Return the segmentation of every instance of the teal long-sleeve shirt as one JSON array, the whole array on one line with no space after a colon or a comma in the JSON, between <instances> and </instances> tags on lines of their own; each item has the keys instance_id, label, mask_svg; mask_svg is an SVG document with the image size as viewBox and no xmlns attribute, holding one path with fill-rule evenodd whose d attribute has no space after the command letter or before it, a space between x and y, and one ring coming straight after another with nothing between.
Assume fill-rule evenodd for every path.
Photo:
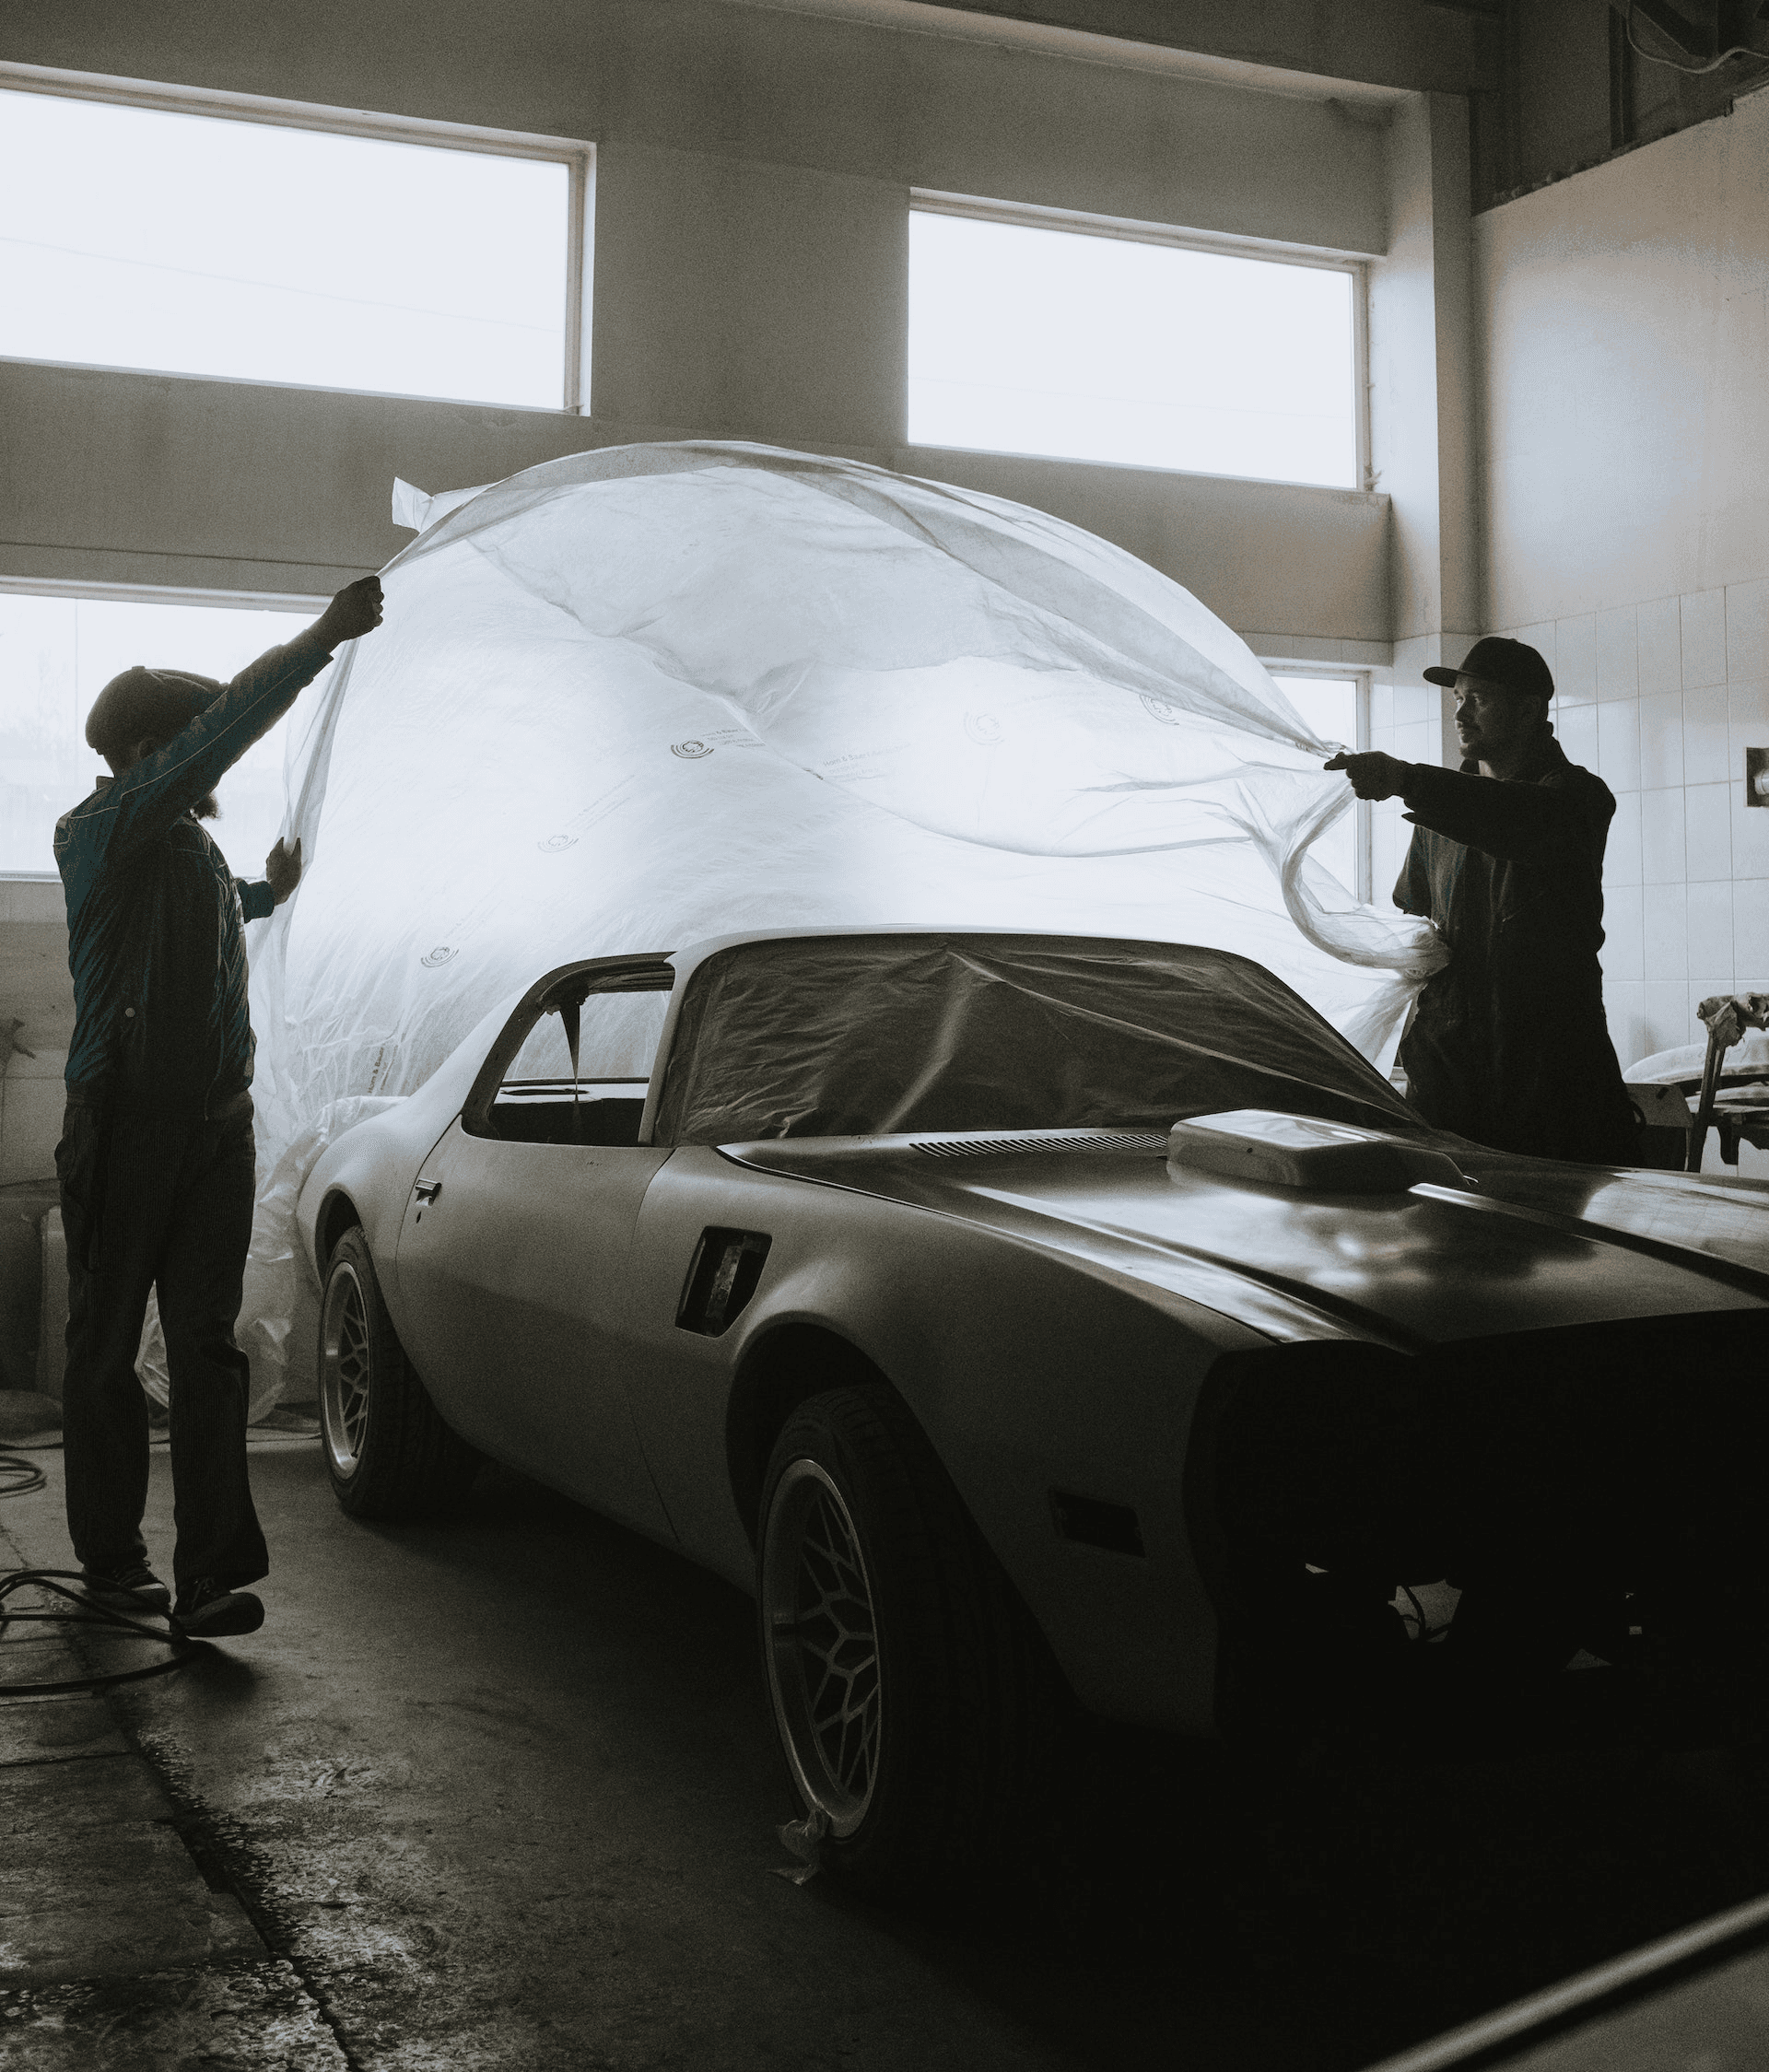
<instances>
[{"instance_id":1,"label":"teal long-sleeve shirt","mask_svg":"<svg viewBox=\"0 0 1769 2072\"><path fill-rule=\"evenodd\" d=\"M244 921L269 915L275 900L268 883L240 881L192 811L240 756L268 731L332 658L310 630L254 661L162 749L100 787L57 823L53 848L65 895L76 1022L65 1075L70 1091L103 1092L133 1106L212 1114L244 1093L252 1082L254 1046L248 1013Z\"/></svg>"}]
</instances>

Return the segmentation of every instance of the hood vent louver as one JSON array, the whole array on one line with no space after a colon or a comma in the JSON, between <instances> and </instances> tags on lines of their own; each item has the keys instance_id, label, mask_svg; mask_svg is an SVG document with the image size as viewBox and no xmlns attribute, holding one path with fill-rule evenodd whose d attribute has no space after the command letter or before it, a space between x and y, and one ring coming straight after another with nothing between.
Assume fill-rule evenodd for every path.
<instances>
[{"instance_id":1,"label":"hood vent louver","mask_svg":"<svg viewBox=\"0 0 1769 2072\"><path fill-rule=\"evenodd\" d=\"M1077 1130L1060 1134L956 1138L916 1141L912 1148L929 1156L945 1159L1063 1151L1134 1150L1157 1153L1167 1144L1166 1135L1155 1131L1097 1131Z\"/></svg>"}]
</instances>

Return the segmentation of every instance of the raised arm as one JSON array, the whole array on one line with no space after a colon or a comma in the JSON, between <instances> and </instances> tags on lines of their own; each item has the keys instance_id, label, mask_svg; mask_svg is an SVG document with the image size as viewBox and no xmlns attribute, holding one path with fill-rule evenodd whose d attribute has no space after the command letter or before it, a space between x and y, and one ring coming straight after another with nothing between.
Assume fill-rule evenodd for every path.
<instances>
[{"instance_id":1,"label":"raised arm","mask_svg":"<svg viewBox=\"0 0 1769 2072\"><path fill-rule=\"evenodd\" d=\"M92 820L107 856L117 858L150 841L212 790L227 770L284 715L300 691L330 661L334 649L380 625L382 601L378 578L369 577L340 591L316 622L286 645L269 650L249 665L166 743L130 766L71 821Z\"/></svg>"}]
</instances>

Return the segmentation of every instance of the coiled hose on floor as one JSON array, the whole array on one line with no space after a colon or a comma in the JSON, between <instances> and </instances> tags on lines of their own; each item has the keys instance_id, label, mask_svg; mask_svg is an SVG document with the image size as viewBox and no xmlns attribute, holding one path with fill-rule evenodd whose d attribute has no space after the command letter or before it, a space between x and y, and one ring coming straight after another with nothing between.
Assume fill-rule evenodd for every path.
<instances>
[{"instance_id":1,"label":"coiled hose on floor","mask_svg":"<svg viewBox=\"0 0 1769 2072\"><path fill-rule=\"evenodd\" d=\"M79 1693L158 1675L184 1665L199 1645L165 1615L144 1602L139 1617L87 1595L79 1572L28 1568L0 1572L0 1668L4 1666L6 1643L23 1645L33 1637L14 1629L43 1624L128 1633L170 1649L170 1654L138 1668L91 1673L71 1680L12 1681L0 1677L0 1697ZM0 1453L0 1497L28 1494L44 1487L47 1480L41 1469L23 1456ZM30 1586L66 1600L67 1610L16 1610L11 1603L15 1593Z\"/></svg>"}]
</instances>

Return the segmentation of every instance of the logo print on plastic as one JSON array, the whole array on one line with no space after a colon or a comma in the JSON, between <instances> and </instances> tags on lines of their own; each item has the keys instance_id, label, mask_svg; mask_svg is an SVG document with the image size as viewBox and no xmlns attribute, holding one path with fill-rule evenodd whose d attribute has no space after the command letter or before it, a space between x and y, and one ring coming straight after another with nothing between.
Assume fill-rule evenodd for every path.
<instances>
[{"instance_id":1,"label":"logo print on plastic","mask_svg":"<svg viewBox=\"0 0 1769 2072\"><path fill-rule=\"evenodd\" d=\"M536 843L537 849L543 852L556 853L564 850L576 844L578 837L560 834L545 838Z\"/></svg>"},{"instance_id":2,"label":"logo print on plastic","mask_svg":"<svg viewBox=\"0 0 1769 2072\"><path fill-rule=\"evenodd\" d=\"M439 946L421 958L421 963L427 967L433 968L439 967L459 954L457 949L450 946Z\"/></svg>"},{"instance_id":3,"label":"logo print on plastic","mask_svg":"<svg viewBox=\"0 0 1769 2072\"><path fill-rule=\"evenodd\" d=\"M1181 724L1179 717L1170 703L1147 694L1141 694L1141 701L1151 717L1163 724L1177 725Z\"/></svg>"},{"instance_id":4,"label":"logo print on plastic","mask_svg":"<svg viewBox=\"0 0 1769 2072\"><path fill-rule=\"evenodd\" d=\"M980 745L990 746L999 744L1002 738L1002 730L1000 722L991 713L967 713L964 723L966 732L972 741Z\"/></svg>"},{"instance_id":5,"label":"logo print on plastic","mask_svg":"<svg viewBox=\"0 0 1769 2072\"><path fill-rule=\"evenodd\" d=\"M691 739L672 744L672 755L684 759L698 759L713 754L713 750L709 745L699 740Z\"/></svg>"}]
</instances>

